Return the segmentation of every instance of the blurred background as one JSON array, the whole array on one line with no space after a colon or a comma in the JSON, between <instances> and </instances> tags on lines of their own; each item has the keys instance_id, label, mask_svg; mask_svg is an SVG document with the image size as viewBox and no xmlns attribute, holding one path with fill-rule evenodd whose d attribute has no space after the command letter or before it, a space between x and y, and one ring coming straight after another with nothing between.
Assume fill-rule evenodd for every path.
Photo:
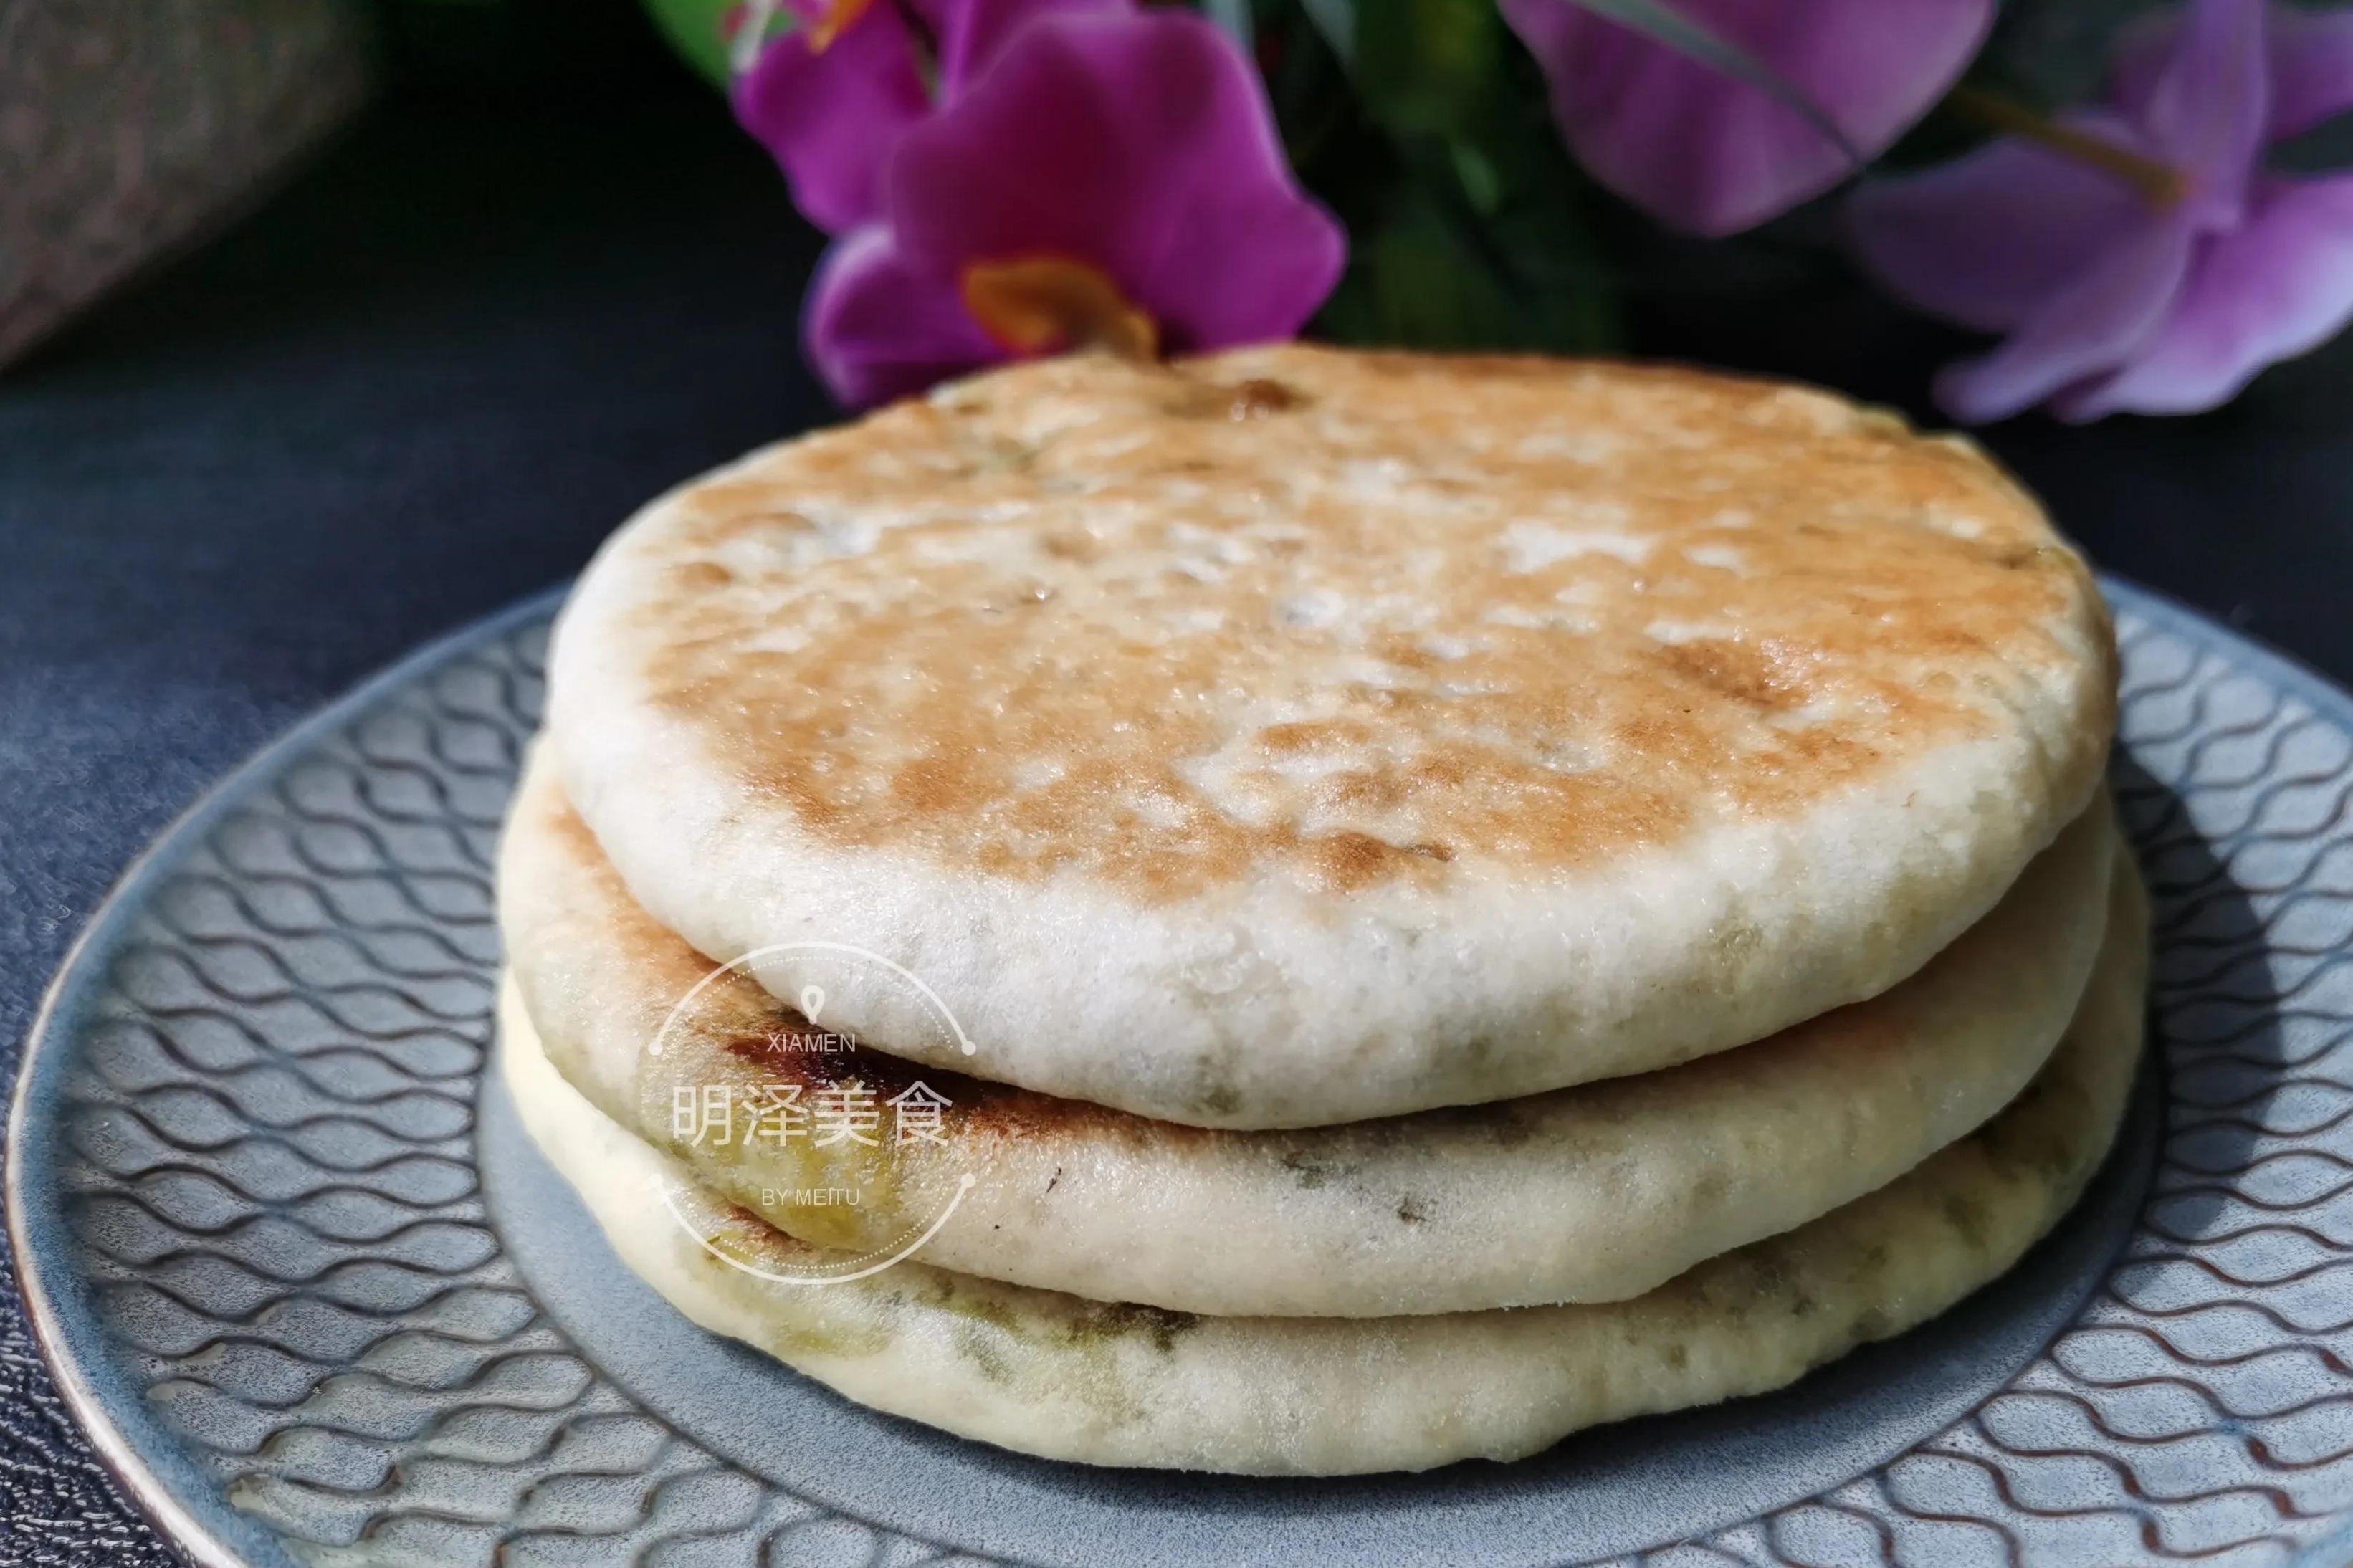
<instances>
[{"instance_id":1,"label":"blurred background","mask_svg":"<svg viewBox=\"0 0 2353 1568\"><path fill-rule=\"evenodd\" d=\"M737 128L712 82L725 4L704 0L153 0L0 1L0 592L33 596L0 618L16 671L58 658L78 637L208 648L211 670L175 669L280 719L433 631L566 574L637 501L700 468L835 412L800 364L796 313L820 238L800 223L772 161ZM2339 674L2353 672L2353 633L2342 606L2353 547L2334 514L2348 498L2353 349L2342 343L2269 371L2217 414L2067 427L2033 414L1980 433L2107 564L2208 608ZM1891 304L1839 261L1807 209L1735 242L1678 241L1603 209L1595 219L1619 271L1605 342L1618 351L1788 374L1898 405L1930 424L1929 374L1970 342ZM2095 79L2120 0L2025 0L2006 7L1988 59L2062 100ZM96 668L128 656L118 647L84 650ZM51 647L12 646L33 625Z\"/></svg>"}]
</instances>

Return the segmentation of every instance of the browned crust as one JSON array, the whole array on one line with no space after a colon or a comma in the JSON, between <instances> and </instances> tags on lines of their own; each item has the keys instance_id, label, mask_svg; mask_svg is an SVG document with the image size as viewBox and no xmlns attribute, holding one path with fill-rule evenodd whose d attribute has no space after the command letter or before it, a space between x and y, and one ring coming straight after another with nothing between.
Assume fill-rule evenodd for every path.
<instances>
[{"instance_id":1,"label":"browned crust","mask_svg":"<svg viewBox=\"0 0 2353 1568\"><path fill-rule=\"evenodd\" d=\"M743 790L826 846L900 852L997 879L1080 875L1146 904L1187 898L1271 870L1333 895L1398 883L1438 890L1471 868L1535 879L1673 841L1717 819L1783 817L1953 743L2000 731L2027 687L2103 689L2068 677L2105 634L2090 577L2028 497L1975 451L1813 393L1683 370L1532 359L1348 353L1294 347L1154 371L1083 358L1024 368L795 443L681 495L651 548L665 572L647 604L653 701L695 729ZM2081 743L2052 765L2088 791L2108 722L2094 711L2066 724ZM899 519L871 549L843 554L814 541L847 519ZM1628 543L1581 549L1576 517ZM1336 625L1316 625L1315 604L1352 606Z\"/></svg>"}]
</instances>

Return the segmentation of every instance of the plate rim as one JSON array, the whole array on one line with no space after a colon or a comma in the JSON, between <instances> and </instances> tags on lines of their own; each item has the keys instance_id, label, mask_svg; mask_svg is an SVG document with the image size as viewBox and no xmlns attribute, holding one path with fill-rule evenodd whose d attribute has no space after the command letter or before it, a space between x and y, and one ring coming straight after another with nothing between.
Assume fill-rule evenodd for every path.
<instances>
[{"instance_id":1,"label":"plate rim","mask_svg":"<svg viewBox=\"0 0 2353 1568\"><path fill-rule=\"evenodd\" d=\"M540 616L569 596L571 578L430 637L303 716L215 780L135 854L88 916L46 984L24 1037L10 1094L0 1170L8 1250L27 1331L58 1394L102 1469L167 1547L202 1568L257 1568L251 1556L197 1516L116 1419L67 1343L69 1337L30 1234L32 1224L25 1181L28 1114L59 1015L90 982L86 963L92 950L137 908L139 894L201 838L203 829L291 752L337 731L357 710L402 687L456 650Z\"/></svg>"},{"instance_id":2,"label":"plate rim","mask_svg":"<svg viewBox=\"0 0 2353 1568\"><path fill-rule=\"evenodd\" d=\"M575 581L567 578L430 637L304 715L212 782L132 857L90 911L48 979L25 1034L8 1099L5 1146L0 1148L0 1212L28 1333L59 1397L101 1469L167 1549L201 1568L263 1568L256 1556L203 1519L115 1415L71 1350L55 1285L44 1273L23 1178L28 1155L28 1112L41 1081L59 1058L51 1047L60 1016L93 980L90 955L140 908L140 895L203 840L203 830L293 752L340 731L360 710L466 648L551 612L569 595ZM2099 569L2094 577L2112 614L2127 608L2226 649L2242 668L2353 731L2353 690L2295 656L2168 593L2116 573ZM2312 1542L2291 1564L2316 1568L2353 1542L2353 1516Z\"/></svg>"}]
</instances>

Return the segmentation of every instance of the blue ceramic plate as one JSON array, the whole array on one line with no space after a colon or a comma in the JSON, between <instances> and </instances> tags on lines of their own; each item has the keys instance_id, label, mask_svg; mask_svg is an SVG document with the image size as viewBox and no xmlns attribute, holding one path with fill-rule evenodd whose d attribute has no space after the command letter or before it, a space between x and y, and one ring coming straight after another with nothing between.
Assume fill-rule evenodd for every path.
<instances>
[{"instance_id":1,"label":"blue ceramic plate","mask_svg":"<svg viewBox=\"0 0 2353 1568\"><path fill-rule=\"evenodd\" d=\"M168 1536L203 1565L864 1564L1560 1564L1590 1563L1924 1564L2343 1563L2353 1545L2353 698L2172 605L2112 584L2126 653L2119 798L2159 909L2155 1051L2125 1140L2079 1212L2011 1275L1932 1325L1838 1363L1781 1394L1588 1433L1534 1460L1342 1482L1277 1482L1088 1469L1011 1457L859 1409L754 1353L696 1331L628 1276L483 1077L497 954L489 868L522 742L538 719L548 598L439 642L317 717L233 777L150 852L99 915L58 981L26 1051L8 1141L9 1226L36 1330L101 1457Z\"/></svg>"}]
</instances>

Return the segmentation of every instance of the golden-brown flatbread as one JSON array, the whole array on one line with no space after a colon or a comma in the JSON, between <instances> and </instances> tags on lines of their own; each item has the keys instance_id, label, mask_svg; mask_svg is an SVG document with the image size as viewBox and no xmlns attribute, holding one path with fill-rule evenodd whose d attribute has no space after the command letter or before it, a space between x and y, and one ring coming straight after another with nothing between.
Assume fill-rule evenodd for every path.
<instances>
[{"instance_id":1,"label":"golden-brown flatbread","mask_svg":"<svg viewBox=\"0 0 2353 1568\"><path fill-rule=\"evenodd\" d=\"M883 1047L1052 1094L1201 1126L1299 1127L1503 1099L1688 1061L1885 990L1978 920L2094 794L2114 715L2113 636L2089 574L2030 499L1974 449L1816 392L1694 372L1597 363L1351 353L1292 345L1151 368L1084 356L1007 369L756 455L655 502L607 544L564 612L552 655L550 721L568 793L638 901L712 957L809 940L855 945L919 973L985 1050L965 1065L937 1052L924 1010L890 984L840 987L830 1018ZM756 966L778 995L803 984L788 957Z\"/></svg>"}]
</instances>

